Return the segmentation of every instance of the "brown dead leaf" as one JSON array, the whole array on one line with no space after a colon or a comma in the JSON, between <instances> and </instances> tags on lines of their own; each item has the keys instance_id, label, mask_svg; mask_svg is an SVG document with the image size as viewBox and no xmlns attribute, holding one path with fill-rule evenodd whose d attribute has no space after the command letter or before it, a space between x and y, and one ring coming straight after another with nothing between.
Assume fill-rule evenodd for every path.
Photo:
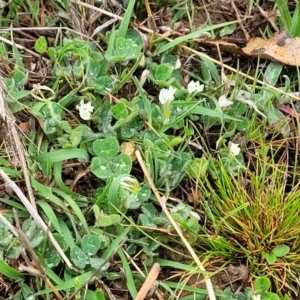
<instances>
[{"instance_id":1,"label":"brown dead leaf","mask_svg":"<svg viewBox=\"0 0 300 300\"><path fill-rule=\"evenodd\" d=\"M126 154L130 157L132 161L136 161L136 157L135 152L136 149L134 143L130 142L123 142L121 145L121 153L125 153Z\"/></svg>"},{"instance_id":2,"label":"brown dead leaf","mask_svg":"<svg viewBox=\"0 0 300 300\"><path fill-rule=\"evenodd\" d=\"M258 37L250 39L246 46L242 48L235 44L225 41L217 41L207 40L202 42L202 44L220 48L223 51L231 53L237 55L244 55L254 57L260 57L264 59L275 61L284 64L294 66L300 66L300 38L289 38L285 31L275 33L271 39L266 40Z\"/></svg>"},{"instance_id":3,"label":"brown dead leaf","mask_svg":"<svg viewBox=\"0 0 300 300\"><path fill-rule=\"evenodd\" d=\"M18 125L21 131L26 134L27 133L28 133L30 129L30 125L29 122L30 121L21 123Z\"/></svg>"},{"instance_id":4,"label":"brown dead leaf","mask_svg":"<svg viewBox=\"0 0 300 300\"><path fill-rule=\"evenodd\" d=\"M246 46L242 49L245 54L251 56L255 56L260 55L264 59L268 59L284 64L295 66L300 66L300 38L289 38L285 32L279 32L274 35L270 40L266 40L259 38L250 39Z\"/></svg>"}]
</instances>

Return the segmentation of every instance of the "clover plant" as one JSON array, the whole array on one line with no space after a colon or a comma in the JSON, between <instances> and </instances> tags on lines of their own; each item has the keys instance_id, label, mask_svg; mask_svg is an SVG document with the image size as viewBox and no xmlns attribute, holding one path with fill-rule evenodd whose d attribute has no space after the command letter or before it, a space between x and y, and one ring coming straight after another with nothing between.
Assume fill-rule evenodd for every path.
<instances>
[{"instance_id":1,"label":"clover plant","mask_svg":"<svg viewBox=\"0 0 300 300\"><path fill-rule=\"evenodd\" d=\"M103 180L107 180L112 177L124 174L129 174L131 170L132 166L132 162L130 157L124 153L119 154L120 150L120 146L117 138L112 136L105 139L98 139L93 142L93 151L96 156L92 160L91 170L97 177Z\"/></svg>"},{"instance_id":2,"label":"clover plant","mask_svg":"<svg viewBox=\"0 0 300 300\"><path fill-rule=\"evenodd\" d=\"M80 247L76 245L73 246L70 251L70 257L73 262L75 266L81 269L85 269L86 265L90 265L94 269L100 268L100 271L104 272L108 269L110 265L105 259L101 258L96 255L99 250L104 248L108 246L106 237L104 242L101 241L101 236L95 235L84 235L82 238Z\"/></svg>"}]
</instances>

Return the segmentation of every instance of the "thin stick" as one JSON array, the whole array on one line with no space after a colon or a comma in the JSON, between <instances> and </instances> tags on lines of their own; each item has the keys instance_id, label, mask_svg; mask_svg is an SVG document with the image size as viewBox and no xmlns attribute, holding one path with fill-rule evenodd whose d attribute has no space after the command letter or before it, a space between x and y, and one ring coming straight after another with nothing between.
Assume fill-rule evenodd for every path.
<instances>
[{"instance_id":1,"label":"thin stick","mask_svg":"<svg viewBox=\"0 0 300 300\"><path fill-rule=\"evenodd\" d=\"M32 217L35 221L45 232L48 236L50 241L54 247L58 252L65 262L69 268L73 268L72 264L63 251L49 230L48 227L40 216L37 211L32 205L20 189L8 176L3 170L0 170L0 174L1 176L5 182L17 195Z\"/></svg>"},{"instance_id":2,"label":"thin stick","mask_svg":"<svg viewBox=\"0 0 300 300\"><path fill-rule=\"evenodd\" d=\"M68 0L71 2L79 5L82 6L86 7L93 10L98 11L104 14L105 15L115 18L117 18L119 20L123 20L123 18L117 15L102 9L94 6L87 3L82 2L77 0Z\"/></svg>"},{"instance_id":3,"label":"thin stick","mask_svg":"<svg viewBox=\"0 0 300 300\"><path fill-rule=\"evenodd\" d=\"M180 228L171 215L168 210L166 206L166 201L165 197L161 197L156 187L155 186L153 181L149 174L149 173L143 160L141 154L139 150L138 149L135 153L138 161L150 186L152 190L163 210L166 215L186 247L197 264L200 270L206 273L206 271L203 265L200 261L198 257L192 247L184 236ZM215 294L213 288L212 283L209 277L205 276L204 277L204 278L208 294L210 300L216 300Z\"/></svg>"},{"instance_id":4,"label":"thin stick","mask_svg":"<svg viewBox=\"0 0 300 300\"><path fill-rule=\"evenodd\" d=\"M6 227L8 229L17 237L18 237L18 233L16 228L6 219L4 215L0 212L0 220Z\"/></svg>"},{"instance_id":5,"label":"thin stick","mask_svg":"<svg viewBox=\"0 0 300 300\"><path fill-rule=\"evenodd\" d=\"M159 274L160 270L160 266L158 263L154 263L150 271L136 297L135 300L144 300L146 297L150 289L156 280Z\"/></svg>"}]
</instances>

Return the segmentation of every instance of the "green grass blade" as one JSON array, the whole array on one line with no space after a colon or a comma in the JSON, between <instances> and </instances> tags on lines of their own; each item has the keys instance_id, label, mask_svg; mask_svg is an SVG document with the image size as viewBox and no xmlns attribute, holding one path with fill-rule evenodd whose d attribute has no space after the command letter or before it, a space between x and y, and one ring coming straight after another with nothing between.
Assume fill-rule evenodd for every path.
<instances>
[{"instance_id":1,"label":"green grass blade","mask_svg":"<svg viewBox=\"0 0 300 300\"><path fill-rule=\"evenodd\" d=\"M57 186L63 191L69 195L76 198L76 199L80 199L84 201L86 201L86 197L83 196L74 192L67 187L64 183L62 179L62 170L63 162L61 161L53 164L53 173Z\"/></svg>"},{"instance_id":2,"label":"green grass blade","mask_svg":"<svg viewBox=\"0 0 300 300\"><path fill-rule=\"evenodd\" d=\"M123 174L118 176L111 182L110 187L107 195L108 203L108 210L110 214L114 214L119 212L117 210L116 208L120 207L120 198L118 194L119 193L119 189L122 179L129 176L128 174Z\"/></svg>"},{"instance_id":3,"label":"green grass blade","mask_svg":"<svg viewBox=\"0 0 300 300\"><path fill-rule=\"evenodd\" d=\"M102 256L102 258L108 260L114 253L121 243L122 243L127 239L125 239L131 228L129 227L128 227L117 237L113 240L109 247L105 250Z\"/></svg>"},{"instance_id":4,"label":"green grass blade","mask_svg":"<svg viewBox=\"0 0 300 300\"><path fill-rule=\"evenodd\" d=\"M0 260L0 273L2 274L6 277L13 280L19 280L23 277L21 273L17 271L13 268L8 265L4 262Z\"/></svg>"},{"instance_id":5,"label":"green grass blade","mask_svg":"<svg viewBox=\"0 0 300 300\"><path fill-rule=\"evenodd\" d=\"M57 150L43 154L37 156L33 156L32 159L37 160L35 161L44 163L49 161L52 163L58 162L70 159L79 158L87 160L89 159L89 155L85 149L59 149L61 150Z\"/></svg>"},{"instance_id":6,"label":"green grass blade","mask_svg":"<svg viewBox=\"0 0 300 300\"><path fill-rule=\"evenodd\" d=\"M201 37L201 35L210 31L213 30L236 23L237 23L237 21L234 21L230 22L207 26L200 29L191 33L175 39L168 43L158 48L157 54L160 54L180 44L189 41L187 40L192 40Z\"/></svg>"},{"instance_id":7,"label":"green grass blade","mask_svg":"<svg viewBox=\"0 0 300 300\"><path fill-rule=\"evenodd\" d=\"M292 19L292 37L299 37L300 35L300 4L298 3L294 12Z\"/></svg>"},{"instance_id":8,"label":"green grass blade","mask_svg":"<svg viewBox=\"0 0 300 300\"><path fill-rule=\"evenodd\" d=\"M66 241L70 248L74 246L75 244L74 239L70 230L66 224L62 219L58 217L58 221L62 230L63 234L64 237Z\"/></svg>"},{"instance_id":9,"label":"green grass blade","mask_svg":"<svg viewBox=\"0 0 300 300\"><path fill-rule=\"evenodd\" d=\"M89 279L91 278L91 277L94 273L94 271L90 271L78 276L76 276L66 281L55 286L56 290L60 291L62 290L75 289L75 279L79 278L78 279L79 282L85 282ZM35 296L42 295L53 291L49 288L48 288L34 294L33 296Z\"/></svg>"},{"instance_id":10,"label":"green grass blade","mask_svg":"<svg viewBox=\"0 0 300 300\"><path fill-rule=\"evenodd\" d=\"M59 195L69 204L80 221L87 234L91 233L90 232L89 227L83 214L81 210L75 201L67 194L59 189L53 188L53 192Z\"/></svg>"},{"instance_id":11,"label":"green grass blade","mask_svg":"<svg viewBox=\"0 0 300 300\"><path fill-rule=\"evenodd\" d=\"M63 233L55 213L51 207L46 201L42 200L35 201L41 208L47 217L48 219L56 230L58 232L62 235Z\"/></svg>"},{"instance_id":12,"label":"green grass blade","mask_svg":"<svg viewBox=\"0 0 300 300\"><path fill-rule=\"evenodd\" d=\"M283 23L285 27L285 29L289 35L292 35L292 20L289 8L288 7L288 1L284 0L276 0L277 7L280 13L280 16Z\"/></svg>"},{"instance_id":13,"label":"green grass blade","mask_svg":"<svg viewBox=\"0 0 300 300\"><path fill-rule=\"evenodd\" d=\"M130 0L126 9L126 11L122 21L116 35L116 38L122 37L125 38L128 28L130 20L131 17L133 13L133 9L135 4L135 0Z\"/></svg>"},{"instance_id":14,"label":"green grass blade","mask_svg":"<svg viewBox=\"0 0 300 300\"><path fill-rule=\"evenodd\" d=\"M121 259L126 275L126 284L129 291L134 300L137 294L137 291L133 277L131 269L125 256L121 248L117 253Z\"/></svg>"}]
</instances>

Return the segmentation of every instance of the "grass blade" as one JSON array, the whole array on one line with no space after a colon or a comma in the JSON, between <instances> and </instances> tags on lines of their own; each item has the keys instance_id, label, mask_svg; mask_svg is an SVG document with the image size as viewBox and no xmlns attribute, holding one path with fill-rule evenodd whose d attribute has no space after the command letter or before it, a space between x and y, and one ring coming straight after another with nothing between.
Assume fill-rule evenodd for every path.
<instances>
[{"instance_id":1,"label":"grass blade","mask_svg":"<svg viewBox=\"0 0 300 300\"><path fill-rule=\"evenodd\" d=\"M168 43L158 48L157 54L160 54L176 46L189 40L192 40L200 37L201 35L210 31L213 30L226 26L237 23L237 21L233 21L231 22L230 22L219 24L204 27L198 30L191 33L175 39Z\"/></svg>"},{"instance_id":2,"label":"grass blade","mask_svg":"<svg viewBox=\"0 0 300 300\"><path fill-rule=\"evenodd\" d=\"M289 35L293 34L292 33L292 21L290 13L288 6L288 1L284 0L276 0L277 7L280 13L280 16L285 28Z\"/></svg>"},{"instance_id":3,"label":"grass blade","mask_svg":"<svg viewBox=\"0 0 300 300\"><path fill-rule=\"evenodd\" d=\"M121 248L117 253L121 259L126 275L126 284L129 291L134 300L137 294L137 290L134 281L131 269L125 256Z\"/></svg>"},{"instance_id":4,"label":"grass blade","mask_svg":"<svg viewBox=\"0 0 300 300\"><path fill-rule=\"evenodd\" d=\"M131 17L133 13L133 9L135 4L135 0L130 0L128 6L127 6L125 14L123 19L117 32L116 37L117 38L121 37L125 38L128 28L130 20Z\"/></svg>"},{"instance_id":5,"label":"grass blade","mask_svg":"<svg viewBox=\"0 0 300 300\"><path fill-rule=\"evenodd\" d=\"M51 163L58 162L66 160L75 158L79 158L87 160L89 159L89 155L85 149L61 149L54 151L50 152L36 156L33 156L32 159L37 160L35 161L44 163L50 161Z\"/></svg>"},{"instance_id":6,"label":"grass blade","mask_svg":"<svg viewBox=\"0 0 300 300\"><path fill-rule=\"evenodd\" d=\"M22 274L11 267L4 262L0 260L0 273L7 277L8 278L14 280L20 280L22 278Z\"/></svg>"}]
</instances>

